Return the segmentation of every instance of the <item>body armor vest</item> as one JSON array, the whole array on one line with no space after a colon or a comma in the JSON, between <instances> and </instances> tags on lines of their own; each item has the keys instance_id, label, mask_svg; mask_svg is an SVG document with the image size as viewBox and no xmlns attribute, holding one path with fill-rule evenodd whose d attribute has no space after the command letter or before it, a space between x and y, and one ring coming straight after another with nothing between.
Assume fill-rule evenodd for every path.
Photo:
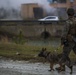
<instances>
[{"instance_id":1,"label":"body armor vest","mask_svg":"<svg viewBox=\"0 0 76 75\"><path fill-rule=\"evenodd\" d=\"M72 36L76 36L76 23L75 19L72 19L68 20L69 25L69 29L68 34L71 34Z\"/></svg>"}]
</instances>

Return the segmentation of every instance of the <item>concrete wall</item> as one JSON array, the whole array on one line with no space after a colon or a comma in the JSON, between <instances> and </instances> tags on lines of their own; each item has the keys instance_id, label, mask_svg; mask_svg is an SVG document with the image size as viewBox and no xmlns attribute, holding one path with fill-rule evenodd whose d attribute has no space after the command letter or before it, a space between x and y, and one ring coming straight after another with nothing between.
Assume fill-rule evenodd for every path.
<instances>
[{"instance_id":1,"label":"concrete wall","mask_svg":"<svg viewBox=\"0 0 76 75\"><path fill-rule=\"evenodd\" d=\"M29 25L21 26L23 25L13 26L2 26L0 27L0 31L3 30L1 31L5 31L10 33L19 34L20 29L21 30L24 36L27 37L40 37L42 33L43 33L45 28L47 29L45 30L49 33L50 33L51 36L60 36L62 32L63 26L64 25L61 25L57 24L59 25L54 24L56 25L52 24L51 26L51 24L44 26L46 25L42 25L38 24L40 25Z\"/></svg>"}]
</instances>

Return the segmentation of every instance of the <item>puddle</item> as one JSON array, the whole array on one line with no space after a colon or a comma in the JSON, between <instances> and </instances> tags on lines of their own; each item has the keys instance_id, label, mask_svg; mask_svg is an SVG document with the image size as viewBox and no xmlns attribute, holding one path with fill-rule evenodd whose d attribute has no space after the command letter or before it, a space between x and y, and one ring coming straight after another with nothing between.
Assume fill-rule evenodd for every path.
<instances>
[{"instance_id":1,"label":"puddle","mask_svg":"<svg viewBox=\"0 0 76 75\"><path fill-rule=\"evenodd\" d=\"M48 70L51 69L49 67L49 63L43 63L45 64L41 63L30 63L27 61L20 61L6 60L0 60L0 75L70 75L69 72L70 74L70 72L69 68L66 67L66 71L64 72L58 73L56 70L54 71L49 72ZM73 74L72 75L76 75L76 66L74 66L73 70ZM55 65L54 68L57 66L59 65Z\"/></svg>"}]
</instances>

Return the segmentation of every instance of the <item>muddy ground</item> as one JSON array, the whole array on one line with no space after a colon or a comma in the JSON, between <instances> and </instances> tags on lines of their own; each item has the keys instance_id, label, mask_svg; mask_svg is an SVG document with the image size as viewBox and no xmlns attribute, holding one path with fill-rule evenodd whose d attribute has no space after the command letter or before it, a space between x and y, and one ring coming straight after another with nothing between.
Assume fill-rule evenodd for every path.
<instances>
[{"instance_id":1,"label":"muddy ground","mask_svg":"<svg viewBox=\"0 0 76 75\"><path fill-rule=\"evenodd\" d=\"M51 69L49 67L49 63L40 63L42 62L38 63L40 62L36 63L38 62L34 63L30 63L29 61L20 61L6 60L0 59L0 75L70 75L70 71L68 67L66 67L66 71L64 72L59 73L55 70L56 71L51 71L51 72L47 70ZM76 66L74 66L73 69L73 74L71 75L76 75ZM58 66L60 65L55 65L54 68Z\"/></svg>"}]
</instances>

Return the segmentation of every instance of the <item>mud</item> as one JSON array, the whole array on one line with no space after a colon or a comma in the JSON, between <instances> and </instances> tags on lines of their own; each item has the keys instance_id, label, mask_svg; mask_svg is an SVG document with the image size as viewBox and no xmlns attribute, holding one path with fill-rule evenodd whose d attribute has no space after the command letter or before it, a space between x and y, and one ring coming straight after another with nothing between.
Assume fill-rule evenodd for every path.
<instances>
[{"instance_id":1,"label":"mud","mask_svg":"<svg viewBox=\"0 0 76 75\"><path fill-rule=\"evenodd\" d=\"M51 71L51 72L47 70L51 69L49 67L49 63L38 63L40 62L36 63L31 63L28 61L20 61L6 60L0 60L0 75L70 75L70 71L68 67L66 67L66 71L65 72L61 72L59 73L55 70L56 71ZM71 75L76 75L76 66L74 66L73 69L73 74ZM60 65L55 65L54 68L58 66Z\"/></svg>"}]
</instances>

